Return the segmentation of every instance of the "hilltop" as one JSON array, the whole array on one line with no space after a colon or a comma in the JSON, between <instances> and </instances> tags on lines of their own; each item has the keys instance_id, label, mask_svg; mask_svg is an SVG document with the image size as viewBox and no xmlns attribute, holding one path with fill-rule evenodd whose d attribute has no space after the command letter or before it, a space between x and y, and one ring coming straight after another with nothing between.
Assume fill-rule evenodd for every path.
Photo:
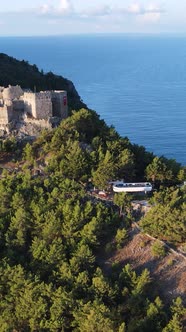
<instances>
[{"instance_id":1,"label":"hilltop","mask_svg":"<svg viewBox=\"0 0 186 332\"><path fill-rule=\"evenodd\" d=\"M20 85L24 89L30 89L38 92L42 90L63 90L67 91L68 97L68 102L69 110L75 109L76 110L86 106L82 101L78 93L75 88L74 84L69 80L61 76L55 74L51 72L45 73L39 70L37 66L29 64L28 62L24 60L20 61L14 58L0 52L0 86L16 85Z\"/></svg>"}]
</instances>

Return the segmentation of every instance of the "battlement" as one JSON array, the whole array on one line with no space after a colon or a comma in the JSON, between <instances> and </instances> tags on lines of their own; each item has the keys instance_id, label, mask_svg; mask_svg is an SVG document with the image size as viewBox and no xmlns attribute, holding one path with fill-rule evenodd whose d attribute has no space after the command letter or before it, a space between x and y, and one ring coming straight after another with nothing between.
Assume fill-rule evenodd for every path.
<instances>
[{"instance_id":1,"label":"battlement","mask_svg":"<svg viewBox=\"0 0 186 332\"><path fill-rule=\"evenodd\" d=\"M51 100L51 91L42 91L38 92L26 91L28 92L24 92L23 97L24 98L29 98L27 99L31 98L40 99L45 99L50 98Z\"/></svg>"}]
</instances>

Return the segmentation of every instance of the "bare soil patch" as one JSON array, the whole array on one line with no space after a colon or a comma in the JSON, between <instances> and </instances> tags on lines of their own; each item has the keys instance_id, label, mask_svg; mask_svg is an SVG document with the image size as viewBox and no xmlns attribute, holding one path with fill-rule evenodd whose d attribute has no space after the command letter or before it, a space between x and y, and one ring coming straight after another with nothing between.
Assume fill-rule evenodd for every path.
<instances>
[{"instance_id":1,"label":"bare soil patch","mask_svg":"<svg viewBox=\"0 0 186 332\"><path fill-rule=\"evenodd\" d=\"M183 256L178 253L175 253L168 250L167 255L163 258L157 258L152 255L151 247L154 242L154 240L147 236L143 234L135 227L130 232L129 240L122 249L118 250L111 256L104 261L103 267L108 274L110 267L114 262L119 262L123 266L129 263L138 273L141 273L143 269L147 268L150 272L150 274L154 284L153 291L151 294L154 298L158 293L165 303L169 303L178 296L182 297L184 303L186 304L186 260Z\"/></svg>"}]
</instances>

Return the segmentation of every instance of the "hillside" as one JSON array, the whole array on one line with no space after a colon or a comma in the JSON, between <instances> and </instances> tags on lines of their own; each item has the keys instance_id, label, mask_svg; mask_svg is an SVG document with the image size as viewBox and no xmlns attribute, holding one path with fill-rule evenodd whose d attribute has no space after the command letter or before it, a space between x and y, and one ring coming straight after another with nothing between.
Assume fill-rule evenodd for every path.
<instances>
[{"instance_id":1,"label":"hillside","mask_svg":"<svg viewBox=\"0 0 186 332\"><path fill-rule=\"evenodd\" d=\"M110 269L113 263L117 263L121 266L125 266L126 264L130 264L139 274L146 268L150 273L153 283L153 287L151 290L151 295L152 297L156 296L160 294L165 303L168 303L176 297L181 296L186 304L186 300L184 295L186 292L185 276L186 270L186 256L179 252L179 250L167 249L166 255L162 257L154 256L152 253L153 244L155 243L155 239L152 237L142 233L134 223L129 234L128 240L124 246L120 249L116 251L109 255L105 256L102 260L102 266L107 275L110 273Z\"/></svg>"},{"instance_id":2,"label":"hillside","mask_svg":"<svg viewBox=\"0 0 186 332\"><path fill-rule=\"evenodd\" d=\"M75 88L73 83L69 80L61 76L53 74L52 72L44 73L38 69L36 65L31 65L25 60L20 61L14 58L0 52L0 86L16 85L20 85L22 88L34 90L38 91L45 90L66 90L68 95L68 104L70 110L74 109L77 110L81 108L86 106L82 101Z\"/></svg>"},{"instance_id":3,"label":"hillside","mask_svg":"<svg viewBox=\"0 0 186 332\"><path fill-rule=\"evenodd\" d=\"M50 131L45 131L31 144L22 145L14 137L0 141L0 268L0 324L2 332L15 331L114 332L184 332L185 300L185 287L184 283L185 265L185 258L168 251L162 257L155 257L152 249L154 240L141 233L134 226L139 214L134 215L131 202L134 198L127 195L115 194L112 201L103 200L94 195L91 189L92 185L102 189L107 188L109 179L125 178L126 180L135 179L150 179L155 176L157 183L165 187L154 194L153 206L140 222L150 235L156 236L153 225L159 233L159 225L165 229L163 240L172 242L176 246L184 245L186 234L184 209L186 198L184 189L166 188L167 184L172 185L184 171L176 162L156 157L141 147L133 144L126 138L121 138L115 130L100 119L96 112L85 109L81 109L62 121L58 127ZM174 238L169 218L180 214L178 234L182 236ZM158 204L163 205L158 214L155 209ZM162 219L162 210L167 212Z\"/></svg>"}]
</instances>

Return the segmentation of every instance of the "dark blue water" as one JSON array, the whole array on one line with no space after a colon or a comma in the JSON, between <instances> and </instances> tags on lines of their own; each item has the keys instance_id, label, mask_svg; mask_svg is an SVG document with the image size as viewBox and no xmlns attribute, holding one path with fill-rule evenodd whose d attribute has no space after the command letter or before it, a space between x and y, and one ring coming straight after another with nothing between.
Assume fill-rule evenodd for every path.
<instances>
[{"instance_id":1,"label":"dark blue water","mask_svg":"<svg viewBox=\"0 0 186 332\"><path fill-rule=\"evenodd\" d=\"M0 51L20 59L28 60L31 64L35 63L41 69L54 72L72 80L83 100L89 107L97 111L108 124L113 124L118 132L123 136L128 136L131 141L144 146L158 155L164 155L169 158L173 158L186 165L186 37L166 36L139 36L114 35L110 36L81 36L14 38L0 38Z\"/></svg>"}]
</instances>

